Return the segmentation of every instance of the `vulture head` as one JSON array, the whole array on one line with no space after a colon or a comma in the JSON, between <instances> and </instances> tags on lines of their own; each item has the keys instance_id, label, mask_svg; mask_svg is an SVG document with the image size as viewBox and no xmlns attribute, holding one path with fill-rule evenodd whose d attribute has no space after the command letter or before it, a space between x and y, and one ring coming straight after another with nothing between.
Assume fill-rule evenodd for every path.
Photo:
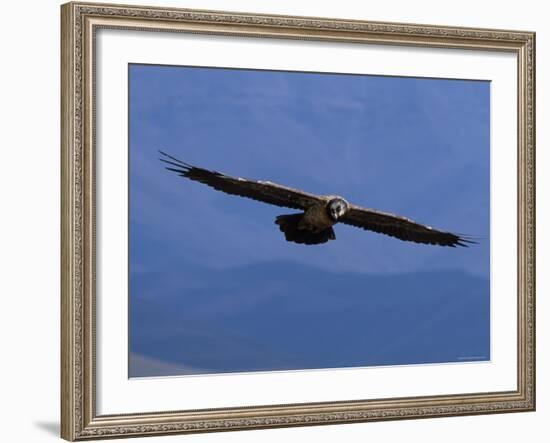
<instances>
[{"instance_id":1,"label":"vulture head","mask_svg":"<svg viewBox=\"0 0 550 443\"><path fill-rule=\"evenodd\" d=\"M330 218L334 221L336 221L340 218L344 216L348 211L349 207L348 203L343 198L337 197L330 200L327 205L327 213Z\"/></svg>"}]
</instances>

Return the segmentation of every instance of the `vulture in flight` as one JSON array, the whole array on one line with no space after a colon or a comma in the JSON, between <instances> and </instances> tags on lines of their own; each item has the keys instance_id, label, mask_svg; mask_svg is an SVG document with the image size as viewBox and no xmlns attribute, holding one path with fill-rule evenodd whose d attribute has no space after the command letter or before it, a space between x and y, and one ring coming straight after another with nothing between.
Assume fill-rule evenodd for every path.
<instances>
[{"instance_id":1,"label":"vulture in flight","mask_svg":"<svg viewBox=\"0 0 550 443\"><path fill-rule=\"evenodd\" d=\"M432 245L456 247L461 246L465 247L474 241L464 236L434 229L428 226L417 223L405 217L350 204L341 196L330 196L316 195L267 181L253 180L231 176L191 165L163 152L159 151L162 156L160 160L167 164L167 169L176 173L180 176L204 184L224 193L248 198L273 205L299 210L298 213L277 216L275 222L284 234L287 241L307 245L322 244L336 239L333 227L336 223L342 223L394 237L400 240Z\"/></svg>"}]
</instances>

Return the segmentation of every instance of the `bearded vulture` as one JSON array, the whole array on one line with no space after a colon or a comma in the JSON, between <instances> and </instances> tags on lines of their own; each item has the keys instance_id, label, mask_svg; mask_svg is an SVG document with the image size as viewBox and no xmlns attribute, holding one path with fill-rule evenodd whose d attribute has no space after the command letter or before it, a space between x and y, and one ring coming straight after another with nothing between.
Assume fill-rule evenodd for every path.
<instances>
[{"instance_id":1,"label":"bearded vulture","mask_svg":"<svg viewBox=\"0 0 550 443\"><path fill-rule=\"evenodd\" d=\"M170 166L165 168L181 176L204 184L224 193L248 198L273 205L295 209L302 212L277 216L275 222L284 234L287 241L307 245L322 244L336 239L332 226L339 222L394 237L401 240L425 244L454 247L459 246L467 247L468 243L476 243L465 236L434 229L428 226L417 223L405 217L379 211L350 204L343 197L316 195L267 181L259 181L230 176L222 173L193 166L159 150L162 157L159 159Z\"/></svg>"}]
</instances>

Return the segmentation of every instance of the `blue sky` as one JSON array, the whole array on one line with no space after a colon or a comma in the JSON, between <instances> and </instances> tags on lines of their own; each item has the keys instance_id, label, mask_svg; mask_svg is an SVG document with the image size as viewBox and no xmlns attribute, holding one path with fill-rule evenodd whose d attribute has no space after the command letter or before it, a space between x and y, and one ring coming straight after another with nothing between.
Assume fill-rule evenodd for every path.
<instances>
[{"instance_id":1,"label":"blue sky","mask_svg":"<svg viewBox=\"0 0 550 443\"><path fill-rule=\"evenodd\" d=\"M424 280L445 275L449 286L463 287L476 294L459 312L483 312L476 330L467 337L448 330L457 344L454 360L475 356L489 358L489 154L490 82L472 81L160 66L130 65L130 256L130 341L136 367L149 360L149 372L130 367L130 373L156 375L177 373L215 372L453 361L446 341L416 353L426 342L393 347L396 351L374 360L365 342L349 349L345 356L328 355L321 349L317 357L303 358L315 337L291 351L280 330L258 332L258 315L271 316L280 322L304 324L304 317L295 317L274 301L292 292L313 304L321 295L315 283L334 275L327 285L344 277L347 293L361 291L371 283L379 288L381 277L394 285L396 309L410 310L416 301L410 296L404 306L397 283L400 278L419 277L417 291L437 291ZM167 172L157 158L159 148L193 164L238 176L268 180L320 194L337 194L356 204L404 215L434 227L479 237L479 244L469 248L443 248L409 243L342 225L335 226L337 240L321 246L305 246L286 242L274 223L275 216L293 211L227 195ZM449 305L422 311L409 328L453 315ZM327 312L348 304L335 298L327 310L307 319L312 330L323 331ZM231 349L243 358L199 358L195 349ZM371 297L354 296L349 313L381 308ZM293 273L299 269L312 280L305 288ZM394 318L393 331L411 335L398 327L404 318ZM455 289L438 287L436 298ZM350 338L332 331L338 341ZM221 285L213 292L213 278ZM425 330L425 336L442 331ZM259 274L264 279L252 282Z\"/></svg>"}]
</instances>

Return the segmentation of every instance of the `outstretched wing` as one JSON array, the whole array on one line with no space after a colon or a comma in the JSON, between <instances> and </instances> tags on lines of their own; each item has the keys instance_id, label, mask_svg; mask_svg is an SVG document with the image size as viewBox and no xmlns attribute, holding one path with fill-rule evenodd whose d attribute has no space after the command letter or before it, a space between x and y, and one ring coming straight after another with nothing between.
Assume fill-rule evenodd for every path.
<instances>
[{"instance_id":1,"label":"outstretched wing","mask_svg":"<svg viewBox=\"0 0 550 443\"><path fill-rule=\"evenodd\" d=\"M436 230L431 227L417 223L405 217L361 207L350 204L349 212L338 221L346 224L394 237L406 241L410 241L418 243L453 247L460 246L467 247L469 243L475 243L474 241L459 235L448 232L440 231Z\"/></svg>"},{"instance_id":2,"label":"outstretched wing","mask_svg":"<svg viewBox=\"0 0 550 443\"><path fill-rule=\"evenodd\" d=\"M323 200L319 197L305 192L266 181L259 181L230 176L219 172L196 167L180 160L161 151L158 152L164 157L159 159L169 165L166 169L177 173L181 176L207 185L219 191L229 194L249 198L266 203L282 207L286 207L296 209L305 209Z\"/></svg>"}]
</instances>

